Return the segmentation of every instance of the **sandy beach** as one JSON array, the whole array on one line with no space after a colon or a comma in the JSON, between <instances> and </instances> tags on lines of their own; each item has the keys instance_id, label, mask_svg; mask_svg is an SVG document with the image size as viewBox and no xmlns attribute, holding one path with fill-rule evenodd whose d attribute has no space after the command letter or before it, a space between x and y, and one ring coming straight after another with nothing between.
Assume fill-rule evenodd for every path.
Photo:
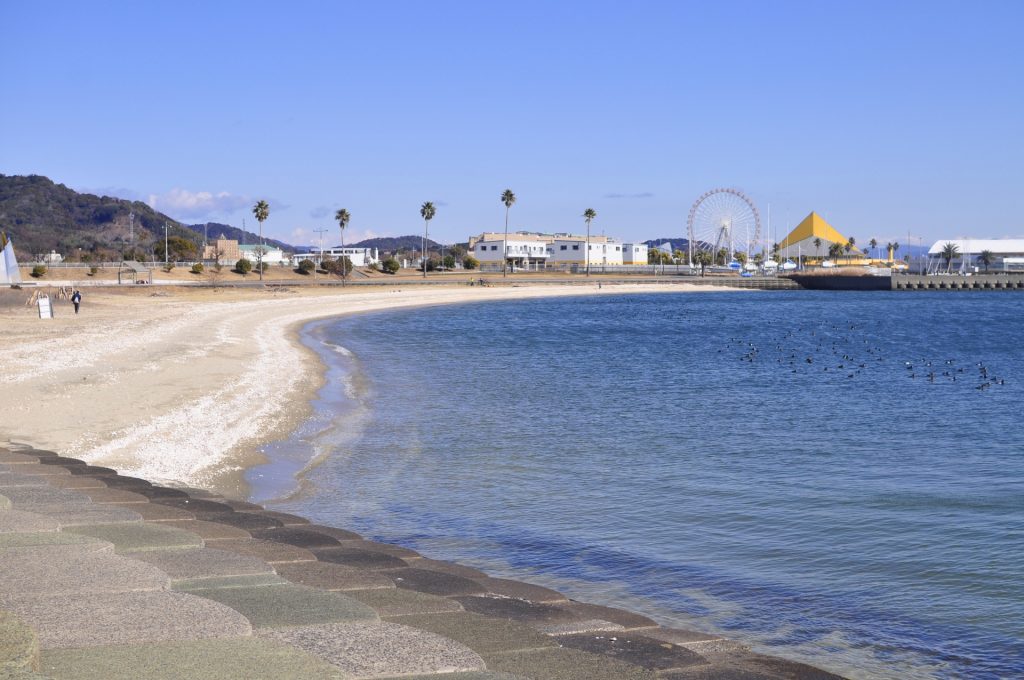
<instances>
[{"instance_id":1,"label":"sandy beach","mask_svg":"<svg viewBox=\"0 0 1024 680\"><path fill-rule=\"evenodd\" d=\"M308 402L321 380L318 358L298 342L298 328L312 320L355 313L420 306L563 296L635 293L703 293L727 289L681 284L592 285L549 285L497 287L443 286L395 286L324 291L277 288L251 290L154 287L128 290L86 289L81 313L75 316L69 303L57 303L53 320L40 320L34 307L25 306L29 291L6 291L0 301L0 345L5 349L0 375L0 439L23 442L155 481L210 488L232 497L245 497L244 469L260 462L259 445L286 436L308 413Z\"/></svg>"}]
</instances>

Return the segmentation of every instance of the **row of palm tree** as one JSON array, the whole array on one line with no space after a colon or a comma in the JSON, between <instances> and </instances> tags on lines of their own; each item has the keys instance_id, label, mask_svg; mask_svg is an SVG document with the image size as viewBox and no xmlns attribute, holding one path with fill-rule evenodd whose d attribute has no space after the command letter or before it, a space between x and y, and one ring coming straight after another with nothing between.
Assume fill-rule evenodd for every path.
<instances>
[{"instance_id":1,"label":"row of palm tree","mask_svg":"<svg viewBox=\"0 0 1024 680\"><path fill-rule=\"evenodd\" d=\"M946 263L947 273L951 273L951 262L962 254L957 243L947 242L943 246L940 256ZM986 274L989 270L989 266L995 261L995 254L990 250L982 250L977 257L977 261L984 265Z\"/></svg>"},{"instance_id":2,"label":"row of palm tree","mask_svg":"<svg viewBox=\"0 0 1024 680\"><path fill-rule=\"evenodd\" d=\"M424 235L422 240L423 266L423 276L426 277L427 271L425 254L429 237L429 223L436 215L437 210L435 204L429 200L421 204L420 215L425 224ZM263 200L259 200L252 211L260 226L260 237L261 249L258 257L262 258L262 250L263 242L262 227L263 223L269 216L269 204ZM501 195L501 201L506 206L505 227L505 247L507 253L509 210L516 201L516 197L511 189L506 189ZM344 248L344 233L351 219L351 214L346 208L340 208L335 214L335 219L339 226L341 237L341 247ZM597 213L591 208L587 208L583 214L587 227L587 256L586 275L590 275L590 261L589 254L591 221L597 217ZM507 256L503 260L503 276L507 276ZM343 271L342 281L344 286L344 276L348 273L344 269L345 265L342 263ZM260 262L260 279L262 282L263 270L262 263Z\"/></svg>"},{"instance_id":3,"label":"row of palm tree","mask_svg":"<svg viewBox=\"0 0 1024 680\"><path fill-rule=\"evenodd\" d=\"M845 244L833 243L830 244L828 252L829 257L838 259L844 252L849 260L851 251L854 249L856 241L854 237L850 237ZM820 257L821 247L824 242L820 237L816 237L813 241L816 250L816 254ZM891 242L886 245L887 251L891 251L895 254L901 246L898 242ZM877 249L879 242L873 237L869 242L869 246L871 250Z\"/></svg>"}]
</instances>

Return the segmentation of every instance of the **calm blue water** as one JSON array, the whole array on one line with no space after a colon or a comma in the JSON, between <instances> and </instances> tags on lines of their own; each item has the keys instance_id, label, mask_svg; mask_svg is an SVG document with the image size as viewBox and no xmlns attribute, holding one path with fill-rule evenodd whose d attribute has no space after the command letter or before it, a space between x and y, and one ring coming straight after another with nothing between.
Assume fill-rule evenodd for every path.
<instances>
[{"instance_id":1,"label":"calm blue water","mask_svg":"<svg viewBox=\"0 0 1024 680\"><path fill-rule=\"evenodd\" d=\"M666 624L722 632L767 651L856 677L1024 677L1024 296L1011 293L764 293L632 295L462 305L350 317L308 327L305 340L320 351L331 368L313 419L290 440L274 448L279 471L294 472L316 454L324 461L308 473L306 493L274 506L494 572L551 586L577 598L640 610ZM280 493L280 478L256 472L256 497Z\"/></svg>"}]
</instances>

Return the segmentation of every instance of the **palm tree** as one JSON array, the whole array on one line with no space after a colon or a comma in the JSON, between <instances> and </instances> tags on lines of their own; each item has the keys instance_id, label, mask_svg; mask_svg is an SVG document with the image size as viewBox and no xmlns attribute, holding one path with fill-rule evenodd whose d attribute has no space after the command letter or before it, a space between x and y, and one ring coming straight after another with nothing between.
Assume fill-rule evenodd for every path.
<instances>
[{"instance_id":1,"label":"palm tree","mask_svg":"<svg viewBox=\"0 0 1024 680\"><path fill-rule=\"evenodd\" d=\"M504 252L503 263L503 276L507 276L508 245L507 245L509 210L516 200L516 196L510 189L506 189L501 196L501 202L505 205L506 209L505 229L503 247Z\"/></svg>"},{"instance_id":2,"label":"palm tree","mask_svg":"<svg viewBox=\"0 0 1024 680\"><path fill-rule=\"evenodd\" d=\"M702 277L704 276L706 267L713 263L713 258L711 253L705 250L699 250L694 254L694 259L696 263L700 264Z\"/></svg>"},{"instance_id":3,"label":"palm tree","mask_svg":"<svg viewBox=\"0 0 1024 680\"><path fill-rule=\"evenodd\" d=\"M813 242L815 246L816 251L816 255L817 255L820 262L821 256L820 249L822 244L822 240L820 237L816 237Z\"/></svg>"},{"instance_id":4,"label":"palm tree","mask_svg":"<svg viewBox=\"0 0 1024 680\"><path fill-rule=\"evenodd\" d=\"M433 219L436 214L436 209L433 203L429 201L423 203L420 210L420 213L425 222L425 233L423 241L422 261L423 273L424 278L426 278L427 266L427 245L429 229L429 222Z\"/></svg>"},{"instance_id":5,"label":"palm tree","mask_svg":"<svg viewBox=\"0 0 1024 680\"><path fill-rule=\"evenodd\" d=\"M950 273L952 260L956 258L960 253L958 245L952 242L946 242L944 245L940 255L947 263L947 273Z\"/></svg>"},{"instance_id":6,"label":"palm tree","mask_svg":"<svg viewBox=\"0 0 1024 680\"><path fill-rule=\"evenodd\" d=\"M894 255L893 259L895 260L895 253L899 250L901 246L898 242L893 242L891 245L892 250Z\"/></svg>"},{"instance_id":7,"label":"palm tree","mask_svg":"<svg viewBox=\"0 0 1024 680\"><path fill-rule=\"evenodd\" d=\"M869 242L869 246L872 250L876 250L876 256L877 254L877 249L878 243L876 239L872 238Z\"/></svg>"},{"instance_id":8,"label":"palm tree","mask_svg":"<svg viewBox=\"0 0 1024 680\"><path fill-rule=\"evenodd\" d=\"M262 230L262 224L269 216L269 204L263 200L259 200L252 210L253 215L257 220L259 224L260 234L260 247L257 251L257 256L259 271L260 281L263 281L263 262L262 264L264 246Z\"/></svg>"},{"instance_id":9,"label":"palm tree","mask_svg":"<svg viewBox=\"0 0 1024 680\"><path fill-rule=\"evenodd\" d=\"M585 219L587 226L586 255L586 275L590 276L590 229L592 220L598 215L592 208L588 208L582 215Z\"/></svg>"},{"instance_id":10,"label":"palm tree","mask_svg":"<svg viewBox=\"0 0 1024 680\"><path fill-rule=\"evenodd\" d=\"M344 253L344 232L350 220L350 213L346 209L342 208L335 213L335 219L338 223L340 228L342 253L340 263L341 261L342 275L342 285L345 286L345 279L347 275L347 270L346 261Z\"/></svg>"},{"instance_id":11,"label":"palm tree","mask_svg":"<svg viewBox=\"0 0 1024 680\"><path fill-rule=\"evenodd\" d=\"M989 267L995 260L995 256L993 252L989 250L982 250L978 257L978 261L985 266L985 273L988 273Z\"/></svg>"},{"instance_id":12,"label":"palm tree","mask_svg":"<svg viewBox=\"0 0 1024 680\"><path fill-rule=\"evenodd\" d=\"M850 252L854 249L855 245L855 237L849 237L847 242L844 247L847 257L847 265L851 264L850 263Z\"/></svg>"},{"instance_id":13,"label":"palm tree","mask_svg":"<svg viewBox=\"0 0 1024 680\"><path fill-rule=\"evenodd\" d=\"M830 259L837 259L842 253L843 249L843 245L836 243L831 243L829 247L829 255Z\"/></svg>"}]
</instances>

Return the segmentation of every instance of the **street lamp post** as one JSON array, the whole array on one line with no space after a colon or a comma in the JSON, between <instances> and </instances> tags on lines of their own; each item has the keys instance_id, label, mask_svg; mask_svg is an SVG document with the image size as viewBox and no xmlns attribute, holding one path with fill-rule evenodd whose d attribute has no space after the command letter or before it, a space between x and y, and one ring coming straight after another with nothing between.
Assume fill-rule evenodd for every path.
<instances>
[{"instance_id":1,"label":"street lamp post","mask_svg":"<svg viewBox=\"0 0 1024 680\"><path fill-rule=\"evenodd\" d=\"M327 229L318 229L313 231L320 234L319 241L319 265L322 266L323 260L323 234L327 232ZM314 269L314 278L316 281L317 271L317 266Z\"/></svg>"}]
</instances>

